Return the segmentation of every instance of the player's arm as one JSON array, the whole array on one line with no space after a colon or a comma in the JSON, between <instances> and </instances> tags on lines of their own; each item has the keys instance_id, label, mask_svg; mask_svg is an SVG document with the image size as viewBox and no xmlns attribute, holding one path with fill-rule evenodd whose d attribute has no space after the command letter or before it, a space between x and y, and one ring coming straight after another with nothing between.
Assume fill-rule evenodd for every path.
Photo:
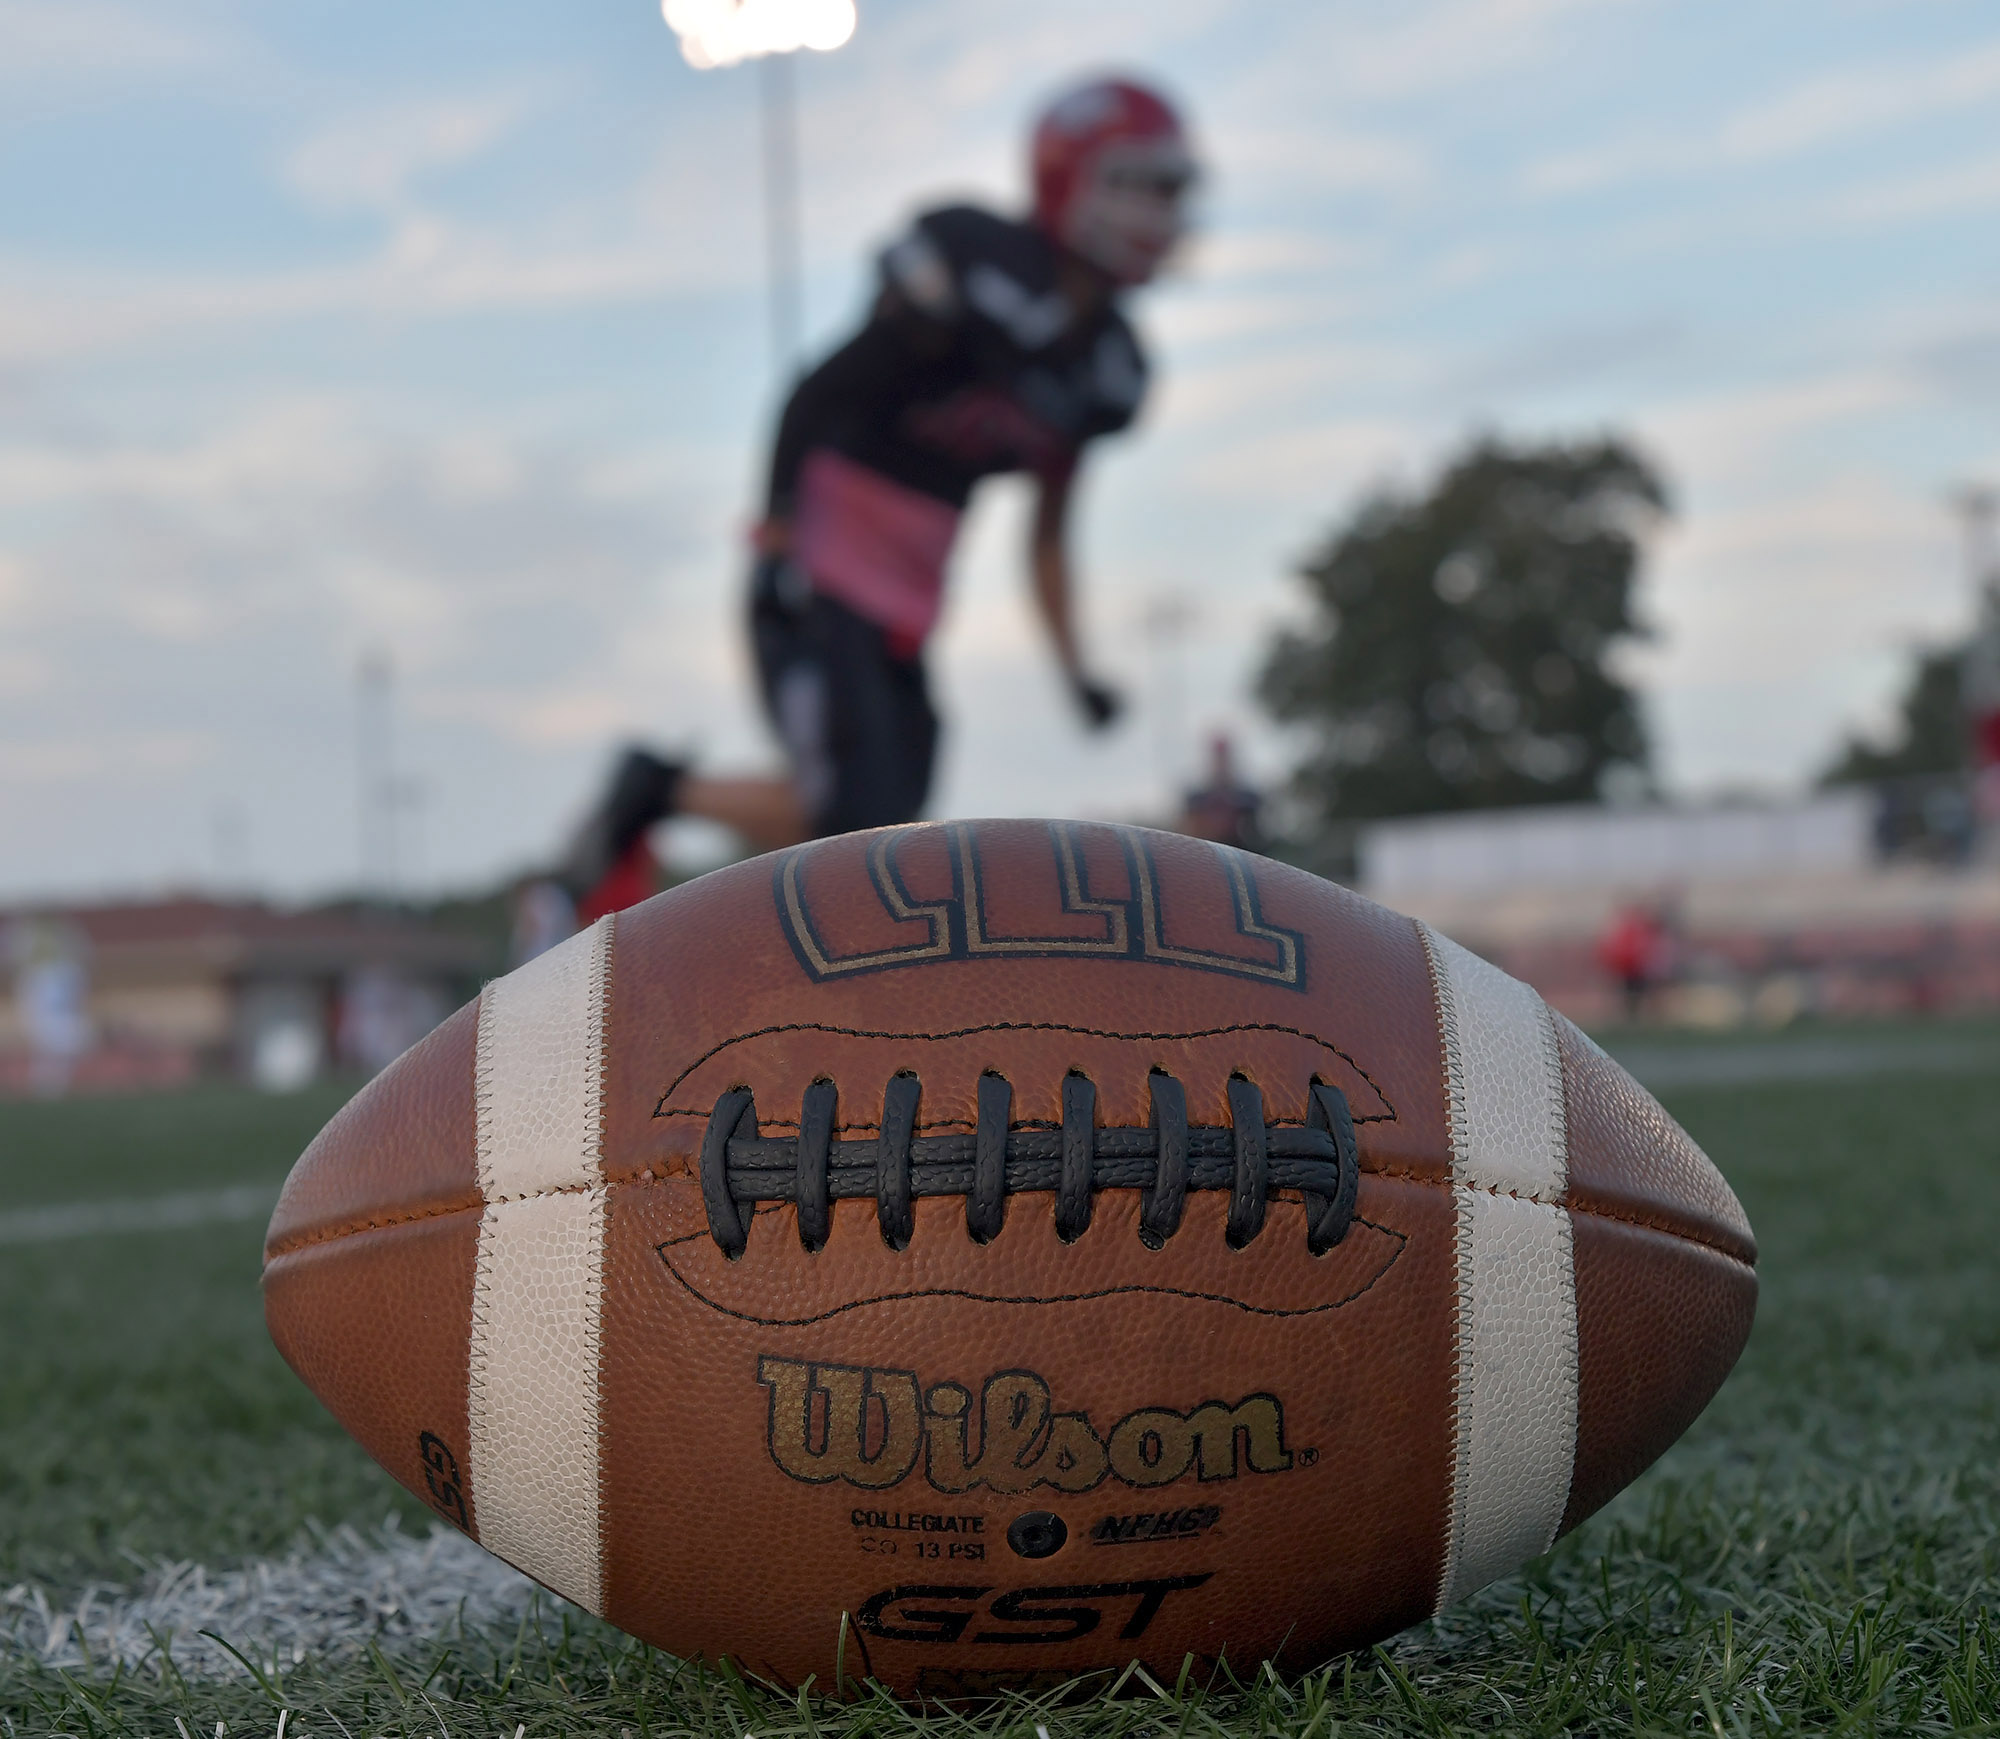
<instances>
[{"instance_id":1,"label":"player's arm","mask_svg":"<svg viewBox=\"0 0 2000 1739\"><path fill-rule=\"evenodd\" d=\"M1073 606L1073 573L1068 552L1068 527L1077 468L1073 465L1042 475L1031 531L1030 566L1036 601L1070 690L1091 728L1100 729L1112 723L1123 706L1118 692L1089 675L1080 650Z\"/></svg>"}]
</instances>

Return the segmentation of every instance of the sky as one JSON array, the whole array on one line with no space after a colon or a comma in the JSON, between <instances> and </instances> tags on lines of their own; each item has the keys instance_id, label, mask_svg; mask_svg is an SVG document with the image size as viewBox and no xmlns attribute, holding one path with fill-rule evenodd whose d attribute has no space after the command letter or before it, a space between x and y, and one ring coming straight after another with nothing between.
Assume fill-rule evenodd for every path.
<instances>
[{"instance_id":1,"label":"sky","mask_svg":"<svg viewBox=\"0 0 2000 1739\"><path fill-rule=\"evenodd\" d=\"M759 198L758 67L695 71L646 1L0 0L0 899L228 886L310 898L384 869L357 825L358 669L388 663L401 887L413 892L478 885L550 856L619 741L639 736L723 770L775 768L740 640L744 539L787 364L771 345ZM1081 72L1123 68L1161 81L1191 114L1208 167L1198 244L1136 307L1159 383L1137 431L1092 453L1077 538L1089 644L1134 705L1115 734L1081 733L1026 607L1021 489L989 483L972 513L932 674L949 729L933 813L1162 814L1212 729L1232 730L1255 776L1276 785L1297 745L1257 713L1253 678L1272 634L1302 608L1294 570L1373 491L1420 489L1468 438L1629 437L1668 478L1676 511L1647 554L1641 601L1654 636L1630 655L1668 792L1800 788L1850 729L1880 727L1912 648L1959 630L1971 607L1948 492L1999 473L2000 17L1968 0L1092 0L864 0L849 44L796 59L809 354L839 341L866 306L874 253L927 203L1023 203L1022 132L1041 100Z\"/></svg>"}]
</instances>

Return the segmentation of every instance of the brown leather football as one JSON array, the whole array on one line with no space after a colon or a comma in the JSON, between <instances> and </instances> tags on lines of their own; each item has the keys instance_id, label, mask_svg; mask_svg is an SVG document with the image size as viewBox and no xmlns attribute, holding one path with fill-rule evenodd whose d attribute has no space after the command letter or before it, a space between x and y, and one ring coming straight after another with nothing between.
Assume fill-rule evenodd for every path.
<instances>
[{"instance_id":1,"label":"brown leather football","mask_svg":"<svg viewBox=\"0 0 2000 1739\"><path fill-rule=\"evenodd\" d=\"M1172 1674L1186 1657L1305 1666L1413 1623L1534 1557L1643 1470L1696 1416L1734 1363L1753 1320L1755 1242L1734 1194L1693 1142L1617 1064L1527 988L1424 926L1294 869L1181 837L1107 825L981 821L848 835L723 870L617 915L498 981L355 1097L297 1163L269 1228L264 1283L269 1327L291 1365L389 1472L451 1522L559 1593L679 1656L723 1657L782 1684L872 1676L901 1694L967 1694L1141 1660Z\"/></svg>"}]
</instances>

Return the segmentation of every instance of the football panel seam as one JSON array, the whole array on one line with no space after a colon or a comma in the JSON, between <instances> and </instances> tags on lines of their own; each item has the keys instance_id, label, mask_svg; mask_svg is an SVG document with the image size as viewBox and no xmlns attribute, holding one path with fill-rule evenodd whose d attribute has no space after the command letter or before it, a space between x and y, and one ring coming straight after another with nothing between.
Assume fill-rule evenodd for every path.
<instances>
[{"instance_id":1,"label":"football panel seam","mask_svg":"<svg viewBox=\"0 0 2000 1739\"><path fill-rule=\"evenodd\" d=\"M403 1213L344 1223L293 1236L266 1249L265 1266L284 1256L351 1236L485 1209L484 1199L475 1197L462 1202L432 1206ZM1705 1238L1657 1218L1571 1202L1547 1204L1565 1206L1570 1213L1648 1229L1710 1251L1754 1273L1756 1260L1715 1240ZM1455 1188L1480 1188L1486 1193L1511 1195L1523 1199L1539 1199L1480 1185L1456 1185L1449 1179L1407 1168L1371 1169L1364 1164L1363 1175L1419 1184L1449 1192ZM532 1199L537 1196L582 1193L594 1187L637 1187L665 1183L667 1178L641 1173L604 1178L602 1185L569 1185L508 1199ZM682 1182L698 1182L689 1172L671 1174ZM1025 1193L1056 1195L1054 1191ZM1297 1192L1284 1191L1281 1200Z\"/></svg>"}]
</instances>

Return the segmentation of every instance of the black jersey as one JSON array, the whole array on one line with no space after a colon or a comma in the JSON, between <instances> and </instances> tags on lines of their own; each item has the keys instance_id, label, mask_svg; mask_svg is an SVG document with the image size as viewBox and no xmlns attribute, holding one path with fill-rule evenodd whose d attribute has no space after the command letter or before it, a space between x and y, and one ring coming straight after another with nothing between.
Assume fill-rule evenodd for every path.
<instances>
[{"instance_id":1,"label":"black jersey","mask_svg":"<svg viewBox=\"0 0 2000 1739\"><path fill-rule=\"evenodd\" d=\"M1057 477L1071 468L1086 441L1129 425L1143 400L1149 371L1136 336L1114 302L1080 317L1058 288L1058 249L1040 229L967 205L928 212L880 256L881 294L864 330L801 381L786 406L773 459L768 509L777 517L790 513L801 465L812 450L825 448L914 491L962 509L980 477L1019 470Z\"/></svg>"}]
</instances>

